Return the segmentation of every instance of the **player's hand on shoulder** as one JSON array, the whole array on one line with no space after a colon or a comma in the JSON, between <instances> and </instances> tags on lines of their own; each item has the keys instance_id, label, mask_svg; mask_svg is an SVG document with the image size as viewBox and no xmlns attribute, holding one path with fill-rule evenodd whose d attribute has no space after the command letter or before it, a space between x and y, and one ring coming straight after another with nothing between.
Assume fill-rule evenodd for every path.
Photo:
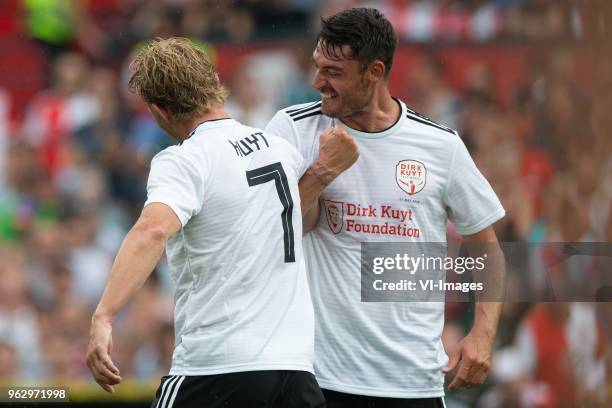
<instances>
[{"instance_id":1,"label":"player's hand on shoulder","mask_svg":"<svg viewBox=\"0 0 612 408\"><path fill-rule=\"evenodd\" d=\"M110 355L112 348L112 328L111 324L108 320L94 316L92 319L92 323L90 331L90 338L87 351L86 358L87 365L97 383L106 391L111 393L114 392L114 385L119 384L121 380L120 372L111 360Z\"/></svg>"},{"instance_id":2,"label":"player's hand on shoulder","mask_svg":"<svg viewBox=\"0 0 612 408\"><path fill-rule=\"evenodd\" d=\"M339 126L335 126L327 129L320 135L320 140L319 157L313 166L317 176L323 180L327 184L353 165L357 160L359 156L358 147L352 136L343 128Z\"/></svg>"}]
</instances>

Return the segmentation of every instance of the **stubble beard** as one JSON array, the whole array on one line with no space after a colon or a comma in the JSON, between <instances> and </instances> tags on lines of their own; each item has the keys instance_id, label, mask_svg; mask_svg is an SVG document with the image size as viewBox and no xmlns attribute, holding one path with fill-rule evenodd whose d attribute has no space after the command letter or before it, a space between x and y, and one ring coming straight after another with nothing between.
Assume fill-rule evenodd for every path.
<instances>
[{"instance_id":1,"label":"stubble beard","mask_svg":"<svg viewBox=\"0 0 612 408\"><path fill-rule=\"evenodd\" d=\"M364 85L363 81L361 81L358 86L361 92L357 93L354 98L351 98L347 104L343 104L341 99L337 105L338 108L334 110L330 110L325 107L325 102L322 103L321 108L322 113L329 117L341 119L360 113L369 104L371 97L366 90L363 89ZM336 98L341 98L340 96L336 96Z\"/></svg>"}]
</instances>

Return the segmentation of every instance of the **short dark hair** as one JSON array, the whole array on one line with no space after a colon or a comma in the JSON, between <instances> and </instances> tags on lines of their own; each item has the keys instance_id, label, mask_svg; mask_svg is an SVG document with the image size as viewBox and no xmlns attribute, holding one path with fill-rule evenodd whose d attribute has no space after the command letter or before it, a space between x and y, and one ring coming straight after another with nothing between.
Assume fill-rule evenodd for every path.
<instances>
[{"instance_id":1,"label":"short dark hair","mask_svg":"<svg viewBox=\"0 0 612 408\"><path fill-rule=\"evenodd\" d=\"M355 58L361 63L363 67L375 60L381 60L385 66L385 77L389 75L397 43L397 39L392 25L382 13L372 8L351 8L326 18L321 18L322 27L317 37L317 41L326 56L334 59ZM334 48L347 45L351 48L351 55L338 54Z\"/></svg>"}]
</instances>

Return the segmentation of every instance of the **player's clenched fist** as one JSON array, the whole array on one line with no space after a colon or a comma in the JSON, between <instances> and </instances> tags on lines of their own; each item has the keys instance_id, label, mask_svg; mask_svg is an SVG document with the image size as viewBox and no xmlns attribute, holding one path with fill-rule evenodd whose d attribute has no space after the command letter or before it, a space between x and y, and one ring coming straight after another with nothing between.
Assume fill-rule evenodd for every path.
<instances>
[{"instance_id":1,"label":"player's clenched fist","mask_svg":"<svg viewBox=\"0 0 612 408\"><path fill-rule=\"evenodd\" d=\"M323 184L327 185L339 175L354 164L359 156L358 148L353 138L346 130L339 126L334 126L325 130L320 136L320 141L319 156L316 162L311 167L311 171L320 179Z\"/></svg>"}]
</instances>

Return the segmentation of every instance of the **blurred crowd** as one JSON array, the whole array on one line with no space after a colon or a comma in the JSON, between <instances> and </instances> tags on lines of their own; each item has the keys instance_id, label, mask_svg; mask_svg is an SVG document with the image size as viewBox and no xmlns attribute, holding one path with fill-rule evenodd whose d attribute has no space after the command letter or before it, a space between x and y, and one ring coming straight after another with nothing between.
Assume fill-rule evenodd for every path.
<instances>
[{"instance_id":1,"label":"blurred crowd","mask_svg":"<svg viewBox=\"0 0 612 408\"><path fill-rule=\"evenodd\" d=\"M262 128L278 108L319 98L309 85L312 76L311 49L318 17L362 2L343 0L210 1L178 0L119 1L22 0L15 9L19 36L27 36L43 57L44 86L30 98L24 111L15 113L10 90L0 90L0 381L73 380L90 379L84 360L90 318L119 245L143 206L150 159L173 141L159 129L141 101L126 90L129 56L143 39L179 34L195 38L221 66L224 54L214 46L222 40L256 45L261 38L295 38L289 43L252 52L222 78L232 92L226 108L237 120ZM559 47L534 62L523 79L501 98L494 92L500 79L484 61L472 60L459 87L451 82L443 53L433 51L411 63L410 75L392 90L412 108L459 131L477 163L501 199L508 215L496 227L499 240L530 243L534 249L544 242L609 242L612 237L612 139L606 132L610 118L605 105L595 99L597 78L587 81L578 76L576 47ZM483 388L451 394L447 406L573 406L575 401L604 404L610 377L611 309L589 303L510 303L504 308L491 379ZM580 23L572 2L543 0L389 1L372 2L390 15L402 39L413 41L456 39L480 41L508 38L574 40L580 36ZM113 355L124 376L154 383L169 370L173 342L172 287L163 262L115 323ZM471 311L468 304L448 304L444 346L454 348L470 326ZM458 238L449 225L449 239Z\"/></svg>"},{"instance_id":2,"label":"blurred crowd","mask_svg":"<svg viewBox=\"0 0 612 408\"><path fill-rule=\"evenodd\" d=\"M610 121L602 109L609 101L596 99L588 87L576 81L577 56L567 48L559 48L534 67L524 82L516 84L512 93L498 101L494 92L495 78L485 63L473 61L460 91L449 86L442 57L426 57L417 63L410 78L407 100L409 105L442 123L459 130L478 166L494 188L507 212L506 217L494 226L500 241L523 243L523 247L509 263L508 300L551 300L542 292L571 289L559 298L570 301L579 290L591 289L600 300L610 300L612 262L610 258L584 257L570 260L561 246L547 244L561 242L610 242L612 238L612 140L609 133ZM610 353L612 334L612 308L610 303L570 303L566 302L530 303L509 301L504 307L489 384L476 391L465 391L449 395L449 406L472 406L476 400L481 407L542 407L607 406L612 368ZM472 310L469 304L448 304L444 340L446 349L456 347L471 325ZM450 225L449 239L459 239Z\"/></svg>"},{"instance_id":3,"label":"blurred crowd","mask_svg":"<svg viewBox=\"0 0 612 408\"><path fill-rule=\"evenodd\" d=\"M120 45L140 39L167 35L177 31L186 36L206 38L212 41L220 40L241 41L249 39L277 38L281 36L303 35L304 30L317 32L318 16L331 14L348 7L366 5L379 7L392 20L400 38L413 41L443 40L441 41L508 39L540 39L577 38L581 36L583 23L575 1L566 0L380 0L376 1L350 0L239 0L231 1L209 0L53 0L23 0L23 24L34 38L55 48L75 40L87 51L99 58L107 57Z\"/></svg>"}]
</instances>

